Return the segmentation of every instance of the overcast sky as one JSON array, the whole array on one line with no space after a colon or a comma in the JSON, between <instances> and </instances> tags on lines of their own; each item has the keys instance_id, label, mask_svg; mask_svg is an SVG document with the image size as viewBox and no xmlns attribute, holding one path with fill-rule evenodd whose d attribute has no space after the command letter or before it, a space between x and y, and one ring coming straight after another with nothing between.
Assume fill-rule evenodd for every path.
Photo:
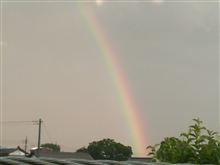
<instances>
[{"instance_id":1,"label":"overcast sky","mask_svg":"<svg viewBox=\"0 0 220 165\"><path fill-rule=\"evenodd\" d=\"M69 151L74 151L94 140L99 140L103 138L112 138L127 145L133 145L131 139L131 133L129 129L117 97L117 91L99 48L82 13L83 5L87 5L98 19L103 30L111 39L111 43L118 51L117 56L130 84L134 99L139 108L139 112L142 117L145 131L152 144L160 142L165 136L178 136L181 131L185 131L193 118L200 117L208 128L219 131L219 109L218 104L219 56L219 10L217 2L169 2L165 0L161 3L150 1L105 2L101 4L91 3L60 3L55 2L51 3L17 2L3 2L3 25L2 23L3 33L1 44L3 51L3 92L3 102L2 117L3 121L30 121L42 118L44 122L42 136L42 142L55 142L61 145L62 150ZM28 137L28 147L37 146L37 126L30 123L3 123L3 146L24 146L25 135Z\"/></svg>"}]
</instances>

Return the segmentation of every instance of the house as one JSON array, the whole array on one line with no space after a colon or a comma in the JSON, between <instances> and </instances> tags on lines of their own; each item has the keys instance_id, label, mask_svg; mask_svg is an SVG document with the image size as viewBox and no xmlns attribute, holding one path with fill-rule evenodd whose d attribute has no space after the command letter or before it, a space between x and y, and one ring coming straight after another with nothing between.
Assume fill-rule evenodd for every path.
<instances>
[{"instance_id":1,"label":"house","mask_svg":"<svg viewBox=\"0 0 220 165\"><path fill-rule=\"evenodd\" d=\"M17 148L6 148L0 147L0 157L7 156L11 153L17 150Z\"/></svg>"},{"instance_id":2,"label":"house","mask_svg":"<svg viewBox=\"0 0 220 165\"><path fill-rule=\"evenodd\" d=\"M29 153L24 150L19 146L18 145L17 149L9 154L11 156L25 156L29 154Z\"/></svg>"},{"instance_id":3,"label":"house","mask_svg":"<svg viewBox=\"0 0 220 165\"><path fill-rule=\"evenodd\" d=\"M5 156L11 156L9 155L18 156L24 156L28 154L27 152L20 148L22 147L18 146L17 148L0 148L0 157Z\"/></svg>"},{"instance_id":4,"label":"house","mask_svg":"<svg viewBox=\"0 0 220 165\"><path fill-rule=\"evenodd\" d=\"M35 148L31 150L30 156L37 156L37 154L39 158L49 158L66 159L78 159L93 160L93 159L88 153L72 152L60 152L52 151L48 149L44 148L40 148L39 154L36 152L38 152L37 148Z\"/></svg>"}]
</instances>

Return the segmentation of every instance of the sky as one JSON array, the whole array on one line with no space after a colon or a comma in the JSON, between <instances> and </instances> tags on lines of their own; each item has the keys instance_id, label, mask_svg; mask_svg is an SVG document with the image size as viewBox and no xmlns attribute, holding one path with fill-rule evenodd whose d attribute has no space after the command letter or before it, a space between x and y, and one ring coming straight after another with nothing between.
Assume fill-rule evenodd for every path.
<instances>
[{"instance_id":1,"label":"sky","mask_svg":"<svg viewBox=\"0 0 220 165\"><path fill-rule=\"evenodd\" d=\"M59 144L63 151L73 151L90 143L105 138L111 138L118 142L134 147L134 156L144 156L143 152L139 152L135 147L137 143L142 144L144 149L148 145L158 143L165 137L172 136L178 136L192 123L192 119L199 117L209 129L220 131L219 94L219 6L218 1L170 1L166 0L144 1L67 1L49 1L45 2L37 0L19 1L5 0L1 5L1 142L1 146L14 147L18 145L24 148L24 138L28 137L28 148L36 146L38 126L33 121L43 118L42 131L42 143L51 142ZM126 117L128 110L122 106L123 98L125 106L131 102L137 106L132 109L138 120L133 117ZM112 61L107 59L113 54L118 65L114 66ZM124 83L119 81L121 76L124 76ZM141 139L146 139L146 143L137 141ZM131 94L126 100L126 92ZM135 133L138 139L133 139Z\"/></svg>"}]
</instances>

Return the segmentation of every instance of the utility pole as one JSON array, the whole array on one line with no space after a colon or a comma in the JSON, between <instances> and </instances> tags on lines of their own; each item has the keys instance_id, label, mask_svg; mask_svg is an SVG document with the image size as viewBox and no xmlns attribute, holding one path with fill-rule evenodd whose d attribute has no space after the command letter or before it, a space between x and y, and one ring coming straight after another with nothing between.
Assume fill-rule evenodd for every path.
<instances>
[{"instance_id":1,"label":"utility pole","mask_svg":"<svg viewBox=\"0 0 220 165\"><path fill-rule=\"evenodd\" d=\"M39 157L40 148L41 138L41 129L42 119L39 119L38 124L39 128L38 129L38 142L37 155L35 156Z\"/></svg>"},{"instance_id":2,"label":"utility pole","mask_svg":"<svg viewBox=\"0 0 220 165\"><path fill-rule=\"evenodd\" d=\"M27 152L27 137L26 135L25 142L25 152Z\"/></svg>"}]
</instances>

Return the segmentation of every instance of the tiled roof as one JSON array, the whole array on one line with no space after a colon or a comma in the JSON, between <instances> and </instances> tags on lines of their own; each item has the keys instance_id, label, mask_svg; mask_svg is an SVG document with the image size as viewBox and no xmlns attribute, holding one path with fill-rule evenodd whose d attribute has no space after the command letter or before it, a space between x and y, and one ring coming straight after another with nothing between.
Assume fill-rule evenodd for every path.
<instances>
[{"instance_id":1,"label":"tiled roof","mask_svg":"<svg viewBox=\"0 0 220 165\"><path fill-rule=\"evenodd\" d=\"M77 159L65 159L47 158L31 158L23 157L10 156L6 157L0 157L0 164L3 165L43 165L160 165L157 163L152 163L133 161L121 161L121 162L106 160L95 160Z\"/></svg>"}]
</instances>

